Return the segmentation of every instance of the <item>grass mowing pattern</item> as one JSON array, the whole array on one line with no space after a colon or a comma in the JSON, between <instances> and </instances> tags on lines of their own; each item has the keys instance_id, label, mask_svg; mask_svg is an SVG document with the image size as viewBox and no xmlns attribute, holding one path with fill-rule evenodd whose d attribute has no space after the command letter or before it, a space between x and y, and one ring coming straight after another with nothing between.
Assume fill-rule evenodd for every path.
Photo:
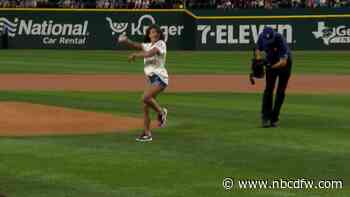
<instances>
[{"instance_id":1,"label":"grass mowing pattern","mask_svg":"<svg viewBox=\"0 0 350 197\"><path fill-rule=\"evenodd\" d=\"M264 196L268 197L299 196L348 196L350 190L347 184L350 180L350 156L350 148L349 95L288 95L283 111L282 127L275 129L259 129L260 94L233 94L229 93L215 94L198 93L166 94L160 96L161 103L166 103L170 111L170 123L168 128L155 131L154 136L155 141L149 144L139 144L134 141L137 132L88 136L63 136L16 138L0 138L0 190L12 197L43 197L82 196L86 197L137 196L155 197L210 196ZM139 104L139 93L95 93L73 92L0 92L0 101L21 101L70 107L87 110L135 116L141 116L141 108ZM256 190L244 191L236 190L228 192L224 191L221 185L222 178L227 176L244 179L251 178L267 179L280 178L339 179L344 179L345 188L341 190Z\"/></svg>"},{"instance_id":2,"label":"grass mowing pattern","mask_svg":"<svg viewBox=\"0 0 350 197\"><path fill-rule=\"evenodd\" d=\"M62 50L0 50L0 73L23 73L60 74L105 74L128 73L143 74L143 62L140 58L137 62L130 64L127 61L128 51L116 51ZM246 74L250 72L250 60L252 56L251 52L225 52L173 51L169 51L167 58L167 67L171 74ZM294 67L293 72L307 74L350 74L350 68L349 64L350 60L349 51L312 51L293 51L294 62Z\"/></svg>"}]
</instances>

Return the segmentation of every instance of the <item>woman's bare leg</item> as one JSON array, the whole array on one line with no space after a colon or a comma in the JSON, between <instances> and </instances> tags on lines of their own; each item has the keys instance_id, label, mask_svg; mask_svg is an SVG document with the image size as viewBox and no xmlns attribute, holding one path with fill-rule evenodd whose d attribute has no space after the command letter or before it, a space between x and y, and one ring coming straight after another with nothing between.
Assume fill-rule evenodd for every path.
<instances>
[{"instance_id":1,"label":"woman's bare leg","mask_svg":"<svg viewBox=\"0 0 350 197\"><path fill-rule=\"evenodd\" d=\"M151 124L151 120L149 114L149 106L147 104L143 103L144 119L144 134L147 135L151 135L150 124Z\"/></svg>"},{"instance_id":2,"label":"woman's bare leg","mask_svg":"<svg viewBox=\"0 0 350 197\"><path fill-rule=\"evenodd\" d=\"M146 104L154 110L159 114L163 113L162 112L162 109L160 105L159 105L155 99L155 98L158 94L164 90L164 88L160 86L156 85L152 85L144 92L143 99L144 104Z\"/></svg>"}]
</instances>

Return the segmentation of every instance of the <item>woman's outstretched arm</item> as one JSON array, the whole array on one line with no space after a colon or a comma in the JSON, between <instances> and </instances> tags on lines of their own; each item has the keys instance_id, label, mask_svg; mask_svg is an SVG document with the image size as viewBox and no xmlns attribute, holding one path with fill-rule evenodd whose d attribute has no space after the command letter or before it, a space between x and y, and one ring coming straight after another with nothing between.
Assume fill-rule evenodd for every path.
<instances>
[{"instance_id":1,"label":"woman's outstretched arm","mask_svg":"<svg viewBox=\"0 0 350 197\"><path fill-rule=\"evenodd\" d=\"M118 39L118 42L126 45L130 48L139 50L143 50L142 44L137 42L135 42L129 39L128 38L125 34L121 34Z\"/></svg>"}]
</instances>

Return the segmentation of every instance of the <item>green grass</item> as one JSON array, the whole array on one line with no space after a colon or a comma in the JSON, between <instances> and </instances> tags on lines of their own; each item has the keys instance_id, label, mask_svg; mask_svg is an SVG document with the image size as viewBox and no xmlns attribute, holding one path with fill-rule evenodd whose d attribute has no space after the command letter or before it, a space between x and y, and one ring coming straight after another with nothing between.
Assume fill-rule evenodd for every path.
<instances>
[{"instance_id":1,"label":"green grass","mask_svg":"<svg viewBox=\"0 0 350 197\"><path fill-rule=\"evenodd\" d=\"M132 131L124 133L74 136L10 137L0 137L0 193L6 193L10 197L131 197L135 196L156 197L189 197L262 196L271 197L314 196L345 197L349 196L350 167L350 110L349 95L288 95L282 114L282 127L275 129L259 129L261 94L207 93L167 93L160 96L161 103L166 104L170 111L169 128L154 130L154 142L146 144L136 143L134 139L140 131ZM0 73L80 74L122 74L126 73L143 74L142 60L129 64L126 59L129 52L125 51L34 50L0 50ZM85 110L138 117L142 116L138 93L46 92L30 91L24 92L0 91L0 101L19 101L69 107ZM208 52L168 51L167 66L171 74L248 74L251 55L250 52ZM345 188L336 190L241 190L225 191L220 183L224 177L232 177L236 179L277 179L281 178L330 179L343 179ZM349 51L323 52L294 51L294 74L350 74Z\"/></svg>"},{"instance_id":2,"label":"green grass","mask_svg":"<svg viewBox=\"0 0 350 197\"><path fill-rule=\"evenodd\" d=\"M0 73L32 73L55 74L101 74L124 73L132 73L143 74L143 61L139 60L135 63L131 64L127 63L127 55L131 52L125 51L110 51L54 50L0 50ZM171 74L245 74L249 72L250 60L252 56L251 52L210 52L176 51L169 51L167 59L167 68ZM350 60L349 51L293 51L294 61L294 73L317 74L350 74Z\"/></svg>"},{"instance_id":3,"label":"green grass","mask_svg":"<svg viewBox=\"0 0 350 197\"><path fill-rule=\"evenodd\" d=\"M252 196L280 197L299 196L349 196L350 167L350 126L349 95L288 95L283 111L281 128L273 129L259 129L260 94L241 94L223 93L219 94L199 93L187 93L175 94L167 93L160 96L160 102L170 109L169 128L154 130L154 142L145 144L135 143L134 138L139 133L135 131L127 133L80 136L12 137L0 137L0 190L12 197L110 197L115 196L175 197ZM70 107L87 110L134 116L141 116L138 93L95 93L73 92L0 92L0 101L21 101ZM242 190L224 191L221 185L222 178L229 176L238 179L273 179L286 178L325 179L343 179L345 188L339 190Z\"/></svg>"}]
</instances>

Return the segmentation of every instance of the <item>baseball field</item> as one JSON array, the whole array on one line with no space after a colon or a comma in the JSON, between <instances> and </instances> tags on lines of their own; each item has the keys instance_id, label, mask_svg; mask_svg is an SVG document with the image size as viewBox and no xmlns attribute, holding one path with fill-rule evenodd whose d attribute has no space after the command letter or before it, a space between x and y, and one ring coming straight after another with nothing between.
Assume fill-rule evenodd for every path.
<instances>
[{"instance_id":1,"label":"baseball field","mask_svg":"<svg viewBox=\"0 0 350 197\"><path fill-rule=\"evenodd\" d=\"M270 197L315 196L346 197L350 195L350 109L350 60L349 51L331 51L317 52L293 51L293 73L281 115L280 128L260 129L260 107L264 80L259 80L255 86L249 84L248 77L251 54L247 52L205 52L169 51L166 64L170 74L170 88L158 97L159 102L170 110L167 128L154 128L152 143L138 143L134 141L142 129L142 110L140 98L144 84L142 60L129 64L127 60L127 51L32 50L0 50L0 193L8 197L164 197L263 196ZM337 180L342 182L342 188L318 188L306 189L270 188L240 188L240 181L249 180L313 180L315 185L322 180ZM223 180L226 176L234 179L234 186L230 191L223 188Z\"/></svg>"}]
</instances>

